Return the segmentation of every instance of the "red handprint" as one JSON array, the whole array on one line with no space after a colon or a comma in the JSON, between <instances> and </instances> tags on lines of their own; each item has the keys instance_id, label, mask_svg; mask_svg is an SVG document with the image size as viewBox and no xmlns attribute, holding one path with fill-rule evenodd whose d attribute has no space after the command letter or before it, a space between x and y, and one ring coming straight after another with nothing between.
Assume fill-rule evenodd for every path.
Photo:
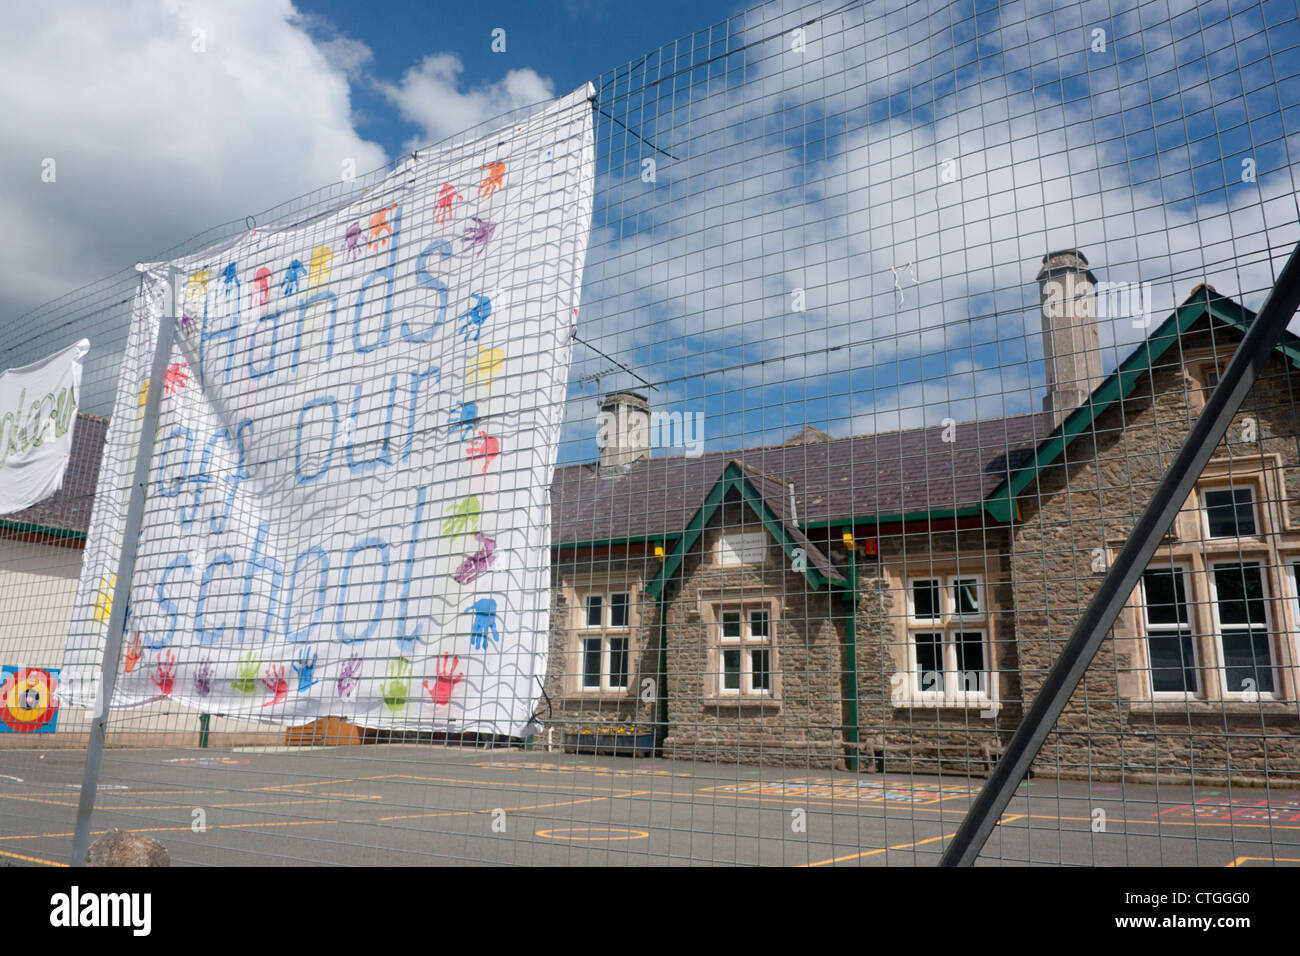
<instances>
[{"instance_id":1,"label":"red handprint","mask_svg":"<svg viewBox=\"0 0 1300 956\"><path fill-rule=\"evenodd\" d=\"M450 697L456 683L464 679L464 673L454 674L459 664L459 657L451 658L447 655L442 655L437 666L434 685L431 689L428 680L423 681L423 686L429 694L435 706L448 705Z\"/></svg>"},{"instance_id":2,"label":"red handprint","mask_svg":"<svg viewBox=\"0 0 1300 956\"><path fill-rule=\"evenodd\" d=\"M251 305L265 305L269 299L269 282L274 275L268 267L260 267L255 274L254 283L254 290L250 295Z\"/></svg>"},{"instance_id":3,"label":"red handprint","mask_svg":"<svg viewBox=\"0 0 1300 956\"><path fill-rule=\"evenodd\" d=\"M130 673L136 666L143 655L143 646L140 632L136 631L128 645L124 666L125 672Z\"/></svg>"},{"instance_id":4,"label":"red handprint","mask_svg":"<svg viewBox=\"0 0 1300 956\"><path fill-rule=\"evenodd\" d=\"M476 459L483 459L481 473L485 473L493 460L500 453L500 444L498 439L488 435L483 431L478 431L479 437L470 443L467 450L467 460L472 461Z\"/></svg>"},{"instance_id":5,"label":"red handprint","mask_svg":"<svg viewBox=\"0 0 1300 956\"><path fill-rule=\"evenodd\" d=\"M169 366L165 374L164 387L165 394L173 394L186 385L188 378L186 362L178 362Z\"/></svg>"},{"instance_id":6,"label":"red handprint","mask_svg":"<svg viewBox=\"0 0 1300 956\"><path fill-rule=\"evenodd\" d=\"M176 663L174 655L169 651L164 655L159 655L157 662L157 670L152 676L153 681L164 696L170 696L173 689L176 670Z\"/></svg>"},{"instance_id":7,"label":"red handprint","mask_svg":"<svg viewBox=\"0 0 1300 956\"><path fill-rule=\"evenodd\" d=\"M455 187L450 184L444 184L439 191L439 197L435 203L434 212L435 222L441 222L452 217L452 208L453 200L460 200L464 197L455 192Z\"/></svg>"},{"instance_id":8,"label":"red handprint","mask_svg":"<svg viewBox=\"0 0 1300 956\"><path fill-rule=\"evenodd\" d=\"M288 684L284 677L284 665L267 666L262 683L273 695L272 699L263 704L263 707L271 706L281 703L287 696L289 688Z\"/></svg>"}]
</instances>

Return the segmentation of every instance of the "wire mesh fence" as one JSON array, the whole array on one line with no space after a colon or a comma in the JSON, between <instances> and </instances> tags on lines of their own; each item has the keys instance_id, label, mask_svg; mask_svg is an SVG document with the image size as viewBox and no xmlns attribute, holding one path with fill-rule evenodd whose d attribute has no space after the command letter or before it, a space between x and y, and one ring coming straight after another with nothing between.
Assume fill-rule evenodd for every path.
<instances>
[{"instance_id":1,"label":"wire mesh fence","mask_svg":"<svg viewBox=\"0 0 1300 956\"><path fill-rule=\"evenodd\" d=\"M760 6L612 70L566 100L500 117L396 163L229 224L8 323L0 366L15 369L88 337L74 436L62 489L0 519L0 720L0 856L12 862L66 862L79 820L93 838L112 826L161 841L174 862L200 865L497 863L931 865L939 861L1249 330L1300 235L1292 157L1300 116L1300 20L1295 3L822 3ZM1294 401L1300 339L1282 335L984 848L981 863L1252 865L1300 861L1300 430ZM98 712L108 721L92 817L82 785ZM139 528L131 522L132 465L143 447ZM11 454L28 424L20 408L2 420ZM136 572L114 581L119 550L134 555Z\"/></svg>"}]
</instances>

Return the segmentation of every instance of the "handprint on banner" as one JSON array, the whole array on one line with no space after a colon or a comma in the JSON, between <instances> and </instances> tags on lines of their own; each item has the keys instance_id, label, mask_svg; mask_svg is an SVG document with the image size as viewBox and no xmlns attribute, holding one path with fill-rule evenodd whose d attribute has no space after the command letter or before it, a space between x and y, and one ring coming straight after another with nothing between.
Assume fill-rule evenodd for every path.
<instances>
[{"instance_id":1,"label":"handprint on banner","mask_svg":"<svg viewBox=\"0 0 1300 956\"><path fill-rule=\"evenodd\" d=\"M256 690L260 665L260 659L250 650L240 656L236 679L231 681L232 690L244 695L252 695Z\"/></svg>"},{"instance_id":2,"label":"handprint on banner","mask_svg":"<svg viewBox=\"0 0 1300 956\"><path fill-rule=\"evenodd\" d=\"M345 235L346 249L346 258L350 261L360 252L359 245L363 233L358 221L348 225Z\"/></svg>"},{"instance_id":3,"label":"handprint on banner","mask_svg":"<svg viewBox=\"0 0 1300 956\"><path fill-rule=\"evenodd\" d=\"M362 661L359 656L354 655L341 665L340 675L337 679L336 684L337 696L342 697L350 697L358 685L359 681L356 676L360 670Z\"/></svg>"},{"instance_id":4,"label":"handprint on banner","mask_svg":"<svg viewBox=\"0 0 1300 956\"><path fill-rule=\"evenodd\" d=\"M125 673L131 673L143 656L143 643L141 633L136 630L128 644L124 662L124 669Z\"/></svg>"},{"instance_id":5,"label":"handprint on banner","mask_svg":"<svg viewBox=\"0 0 1300 956\"><path fill-rule=\"evenodd\" d=\"M505 161L494 161L479 167L483 170L488 170L488 174L480 186L480 199L486 200L503 188L503 180L506 168Z\"/></svg>"},{"instance_id":6,"label":"handprint on banner","mask_svg":"<svg viewBox=\"0 0 1300 956\"><path fill-rule=\"evenodd\" d=\"M448 704L456 683L464 679L464 673L455 673L459 663L459 657L452 658L448 655L441 655L436 670L436 676L432 688L427 680L423 681L423 686L431 698L434 706L444 706Z\"/></svg>"},{"instance_id":7,"label":"handprint on banner","mask_svg":"<svg viewBox=\"0 0 1300 956\"><path fill-rule=\"evenodd\" d=\"M117 577L115 573L110 579L101 577L99 590L94 603L93 616L97 622L107 624L111 616L113 604L113 594L116 584Z\"/></svg>"},{"instance_id":8,"label":"handprint on banner","mask_svg":"<svg viewBox=\"0 0 1300 956\"><path fill-rule=\"evenodd\" d=\"M284 274L281 284L281 292L283 296L295 295L298 291L300 277L308 272L299 259L295 258L291 261Z\"/></svg>"},{"instance_id":9,"label":"handprint on banner","mask_svg":"<svg viewBox=\"0 0 1300 956\"><path fill-rule=\"evenodd\" d=\"M448 536L457 537L479 531L480 504L476 495L468 495L449 509L442 526L442 533Z\"/></svg>"},{"instance_id":10,"label":"handprint on banner","mask_svg":"<svg viewBox=\"0 0 1300 956\"><path fill-rule=\"evenodd\" d=\"M410 661L403 657L397 657L390 660L388 668L388 679L384 684L382 690L383 701L386 707L395 713L403 709L406 705L409 694L410 679L412 671Z\"/></svg>"},{"instance_id":11,"label":"handprint on banner","mask_svg":"<svg viewBox=\"0 0 1300 956\"><path fill-rule=\"evenodd\" d=\"M254 289L250 296L253 305L265 305L269 300L269 283L273 276L272 270L264 266L257 269L254 279Z\"/></svg>"},{"instance_id":12,"label":"handprint on banner","mask_svg":"<svg viewBox=\"0 0 1300 956\"><path fill-rule=\"evenodd\" d=\"M209 270L196 270L191 272L188 278L187 289L187 297L197 297L201 299L206 297L207 291L211 276Z\"/></svg>"},{"instance_id":13,"label":"handprint on banner","mask_svg":"<svg viewBox=\"0 0 1300 956\"><path fill-rule=\"evenodd\" d=\"M388 243L392 233L392 225L388 220L389 214L396 209L396 204L383 208L374 213L369 221L369 247L372 251L384 248Z\"/></svg>"},{"instance_id":14,"label":"handprint on banner","mask_svg":"<svg viewBox=\"0 0 1300 956\"><path fill-rule=\"evenodd\" d=\"M183 334L190 337L198 328L198 323L192 315L187 312L182 314L181 326Z\"/></svg>"},{"instance_id":15,"label":"handprint on banner","mask_svg":"<svg viewBox=\"0 0 1300 956\"><path fill-rule=\"evenodd\" d=\"M483 465L480 472L485 474L492 461L500 454L500 444L498 439L488 435L483 431L479 431L479 437L470 443L467 450L467 460L483 459Z\"/></svg>"},{"instance_id":16,"label":"handprint on banner","mask_svg":"<svg viewBox=\"0 0 1300 956\"><path fill-rule=\"evenodd\" d=\"M457 440L462 441L472 436L478 423L477 403L472 402L459 403L453 408L450 426L453 433L458 426L460 430L460 436Z\"/></svg>"},{"instance_id":17,"label":"handprint on banner","mask_svg":"<svg viewBox=\"0 0 1300 956\"><path fill-rule=\"evenodd\" d=\"M316 287L329 280L332 261L334 257L332 250L326 246L317 246L312 250L308 278L308 287Z\"/></svg>"},{"instance_id":18,"label":"handprint on banner","mask_svg":"<svg viewBox=\"0 0 1300 956\"><path fill-rule=\"evenodd\" d=\"M475 225L469 227L464 238L470 248L478 246L478 250L475 254L475 258L485 250L488 242L497 228L497 224L486 221L474 216L472 220Z\"/></svg>"},{"instance_id":19,"label":"handprint on banner","mask_svg":"<svg viewBox=\"0 0 1300 956\"><path fill-rule=\"evenodd\" d=\"M494 559L496 546L494 539L487 537L480 533L475 533L481 547L472 555L466 558L452 576L461 585L471 583L486 572Z\"/></svg>"},{"instance_id":20,"label":"handprint on banner","mask_svg":"<svg viewBox=\"0 0 1300 956\"><path fill-rule=\"evenodd\" d=\"M182 361L170 365L165 373L164 386L164 394L169 395L175 394L178 390L184 387L188 382L187 363Z\"/></svg>"},{"instance_id":21,"label":"handprint on banner","mask_svg":"<svg viewBox=\"0 0 1300 956\"><path fill-rule=\"evenodd\" d=\"M163 655L159 655L156 661L157 669L151 676L155 684L163 696L170 696L173 690L176 671L176 659L170 650Z\"/></svg>"},{"instance_id":22,"label":"handprint on banner","mask_svg":"<svg viewBox=\"0 0 1300 956\"><path fill-rule=\"evenodd\" d=\"M194 685L196 693L200 696L205 697L211 693L214 674L214 670L206 657L200 664L196 671L194 679Z\"/></svg>"},{"instance_id":23,"label":"handprint on banner","mask_svg":"<svg viewBox=\"0 0 1300 956\"><path fill-rule=\"evenodd\" d=\"M452 217L452 210L453 200L460 200L464 197L455 192L455 187L450 184L444 184L440 189L438 198L435 203L434 212L435 223L440 223Z\"/></svg>"},{"instance_id":24,"label":"handprint on banner","mask_svg":"<svg viewBox=\"0 0 1300 956\"><path fill-rule=\"evenodd\" d=\"M289 686L284 676L285 672L283 665L272 665L267 667L262 682L263 686L273 694L272 699L262 704L263 707L276 705L284 701L289 691Z\"/></svg>"},{"instance_id":25,"label":"handprint on banner","mask_svg":"<svg viewBox=\"0 0 1300 956\"><path fill-rule=\"evenodd\" d=\"M473 614L470 639L471 647L476 650L482 650L486 648L489 636L499 644L500 640L496 622L497 610L496 600L490 598L481 598L461 613Z\"/></svg>"},{"instance_id":26,"label":"handprint on banner","mask_svg":"<svg viewBox=\"0 0 1300 956\"><path fill-rule=\"evenodd\" d=\"M240 282L238 278L238 273L236 261L231 261L222 272L220 276L224 295L228 298L233 295L238 299L240 287Z\"/></svg>"},{"instance_id":27,"label":"handprint on banner","mask_svg":"<svg viewBox=\"0 0 1300 956\"><path fill-rule=\"evenodd\" d=\"M503 366L505 358L504 349L488 349L480 348L478 358L468 371L466 377L467 382L480 382L486 387L490 387L493 379Z\"/></svg>"},{"instance_id":28,"label":"handprint on banner","mask_svg":"<svg viewBox=\"0 0 1300 956\"><path fill-rule=\"evenodd\" d=\"M292 666L293 672L298 675L297 691L301 693L306 691L312 686L322 681L313 677L314 671L318 658L317 652L313 648L306 647L299 650Z\"/></svg>"},{"instance_id":29,"label":"handprint on banner","mask_svg":"<svg viewBox=\"0 0 1300 956\"><path fill-rule=\"evenodd\" d=\"M472 339L477 342L483 325L490 316L492 311L491 300L487 295L472 293L475 304L465 313L457 318L465 320L458 329L458 334L464 335L464 341L468 342Z\"/></svg>"}]
</instances>

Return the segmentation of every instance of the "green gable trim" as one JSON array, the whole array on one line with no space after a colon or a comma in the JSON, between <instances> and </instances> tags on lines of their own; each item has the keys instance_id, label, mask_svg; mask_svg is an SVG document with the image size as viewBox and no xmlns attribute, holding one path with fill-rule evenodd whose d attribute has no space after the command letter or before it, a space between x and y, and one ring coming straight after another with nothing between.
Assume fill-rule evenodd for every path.
<instances>
[{"instance_id":1,"label":"green gable trim","mask_svg":"<svg viewBox=\"0 0 1300 956\"><path fill-rule=\"evenodd\" d=\"M1063 457L1068 446L1081 434L1092 431L1098 418L1114 404L1130 396L1143 376L1149 374L1158 359L1168 352L1195 323L1208 315L1244 332L1254 320L1255 314L1234 301L1220 296L1202 284L1092 393L1087 402L1076 409L1038 446L1031 457L1019 467L985 499L984 510L996 521L1009 522L1014 521L1016 498L1047 468ZM1296 368L1300 369L1300 338L1286 331L1277 347Z\"/></svg>"},{"instance_id":2,"label":"green gable trim","mask_svg":"<svg viewBox=\"0 0 1300 956\"><path fill-rule=\"evenodd\" d=\"M685 559L703 534L704 529L732 491L736 491L741 499L756 515L769 535L780 544L784 553L793 562L794 552L799 546L790 535L781 519L774 513L751 483L741 467L733 460L728 464L691 520L671 553L666 556L659 573L646 587L646 592L653 596L660 596L669 581L675 576ZM809 562L802 573L813 589L839 583L827 578Z\"/></svg>"}]
</instances>

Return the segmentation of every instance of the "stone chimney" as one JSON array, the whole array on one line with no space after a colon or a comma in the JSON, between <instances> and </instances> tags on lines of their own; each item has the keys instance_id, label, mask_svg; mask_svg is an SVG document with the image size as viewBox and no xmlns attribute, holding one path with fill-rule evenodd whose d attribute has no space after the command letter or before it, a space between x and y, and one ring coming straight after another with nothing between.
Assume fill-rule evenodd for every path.
<instances>
[{"instance_id":1,"label":"stone chimney","mask_svg":"<svg viewBox=\"0 0 1300 956\"><path fill-rule=\"evenodd\" d=\"M1053 415L1054 424L1058 424L1076 408L1085 402L1091 393L1103 380L1099 336L1096 318L1095 278L1084 255L1077 250L1067 249L1046 254L1037 277L1039 283L1047 389L1042 408Z\"/></svg>"},{"instance_id":2,"label":"stone chimney","mask_svg":"<svg viewBox=\"0 0 1300 956\"><path fill-rule=\"evenodd\" d=\"M600 470L623 468L650 455L650 406L645 396L631 392L615 392L605 397L601 404L596 446L600 449Z\"/></svg>"}]
</instances>

